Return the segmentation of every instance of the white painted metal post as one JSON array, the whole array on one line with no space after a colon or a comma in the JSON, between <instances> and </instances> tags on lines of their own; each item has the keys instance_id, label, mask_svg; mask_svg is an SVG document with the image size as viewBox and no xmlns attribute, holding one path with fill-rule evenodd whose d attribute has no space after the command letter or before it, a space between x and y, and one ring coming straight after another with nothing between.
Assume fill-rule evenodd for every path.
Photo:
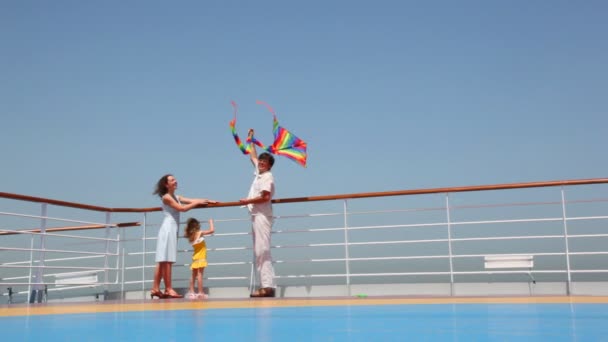
<instances>
[{"instance_id":1,"label":"white painted metal post","mask_svg":"<svg viewBox=\"0 0 608 342\"><path fill-rule=\"evenodd\" d=\"M449 263L450 271L450 293L452 297L454 294L454 284L453 261L452 247L451 232L451 217L450 212L449 193L446 193L445 201L446 201L447 228L448 240Z\"/></svg>"},{"instance_id":2,"label":"white painted metal post","mask_svg":"<svg viewBox=\"0 0 608 342\"><path fill-rule=\"evenodd\" d=\"M569 246L569 240L567 220L566 205L564 189L562 185L561 190L562 217L563 221L564 232L565 252L566 256L567 278L567 285L566 287L567 295L571 295L571 276Z\"/></svg>"},{"instance_id":3,"label":"white painted metal post","mask_svg":"<svg viewBox=\"0 0 608 342\"><path fill-rule=\"evenodd\" d=\"M29 280L28 285L28 289L27 294L31 294L33 289L32 288L33 273L34 261L34 234L30 234L30 254L29 273L28 278Z\"/></svg>"},{"instance_id":4,"label":"white painted metal post","mask_svg":"<svg viewBox=\"0 0 608 342\"><path fill-rule=\"evenodd\" d=\"M125 299L124 285L125 281L125 249L123 246L122 251L121 258L121 262L122 264L120 270L121 268L121 299Z\"/></svg>"},{"instance_id":5,"label":"white painted metal post","mask_svg":"<svg viewBox=\"0 0 608 342\"><path fill-rule=\"evenodd\" d=\"M105 221L106 225L105 230L105 240L106 244L105 248L104 265L105 270L104 271L104 287L103 285L104 293L104 301L108 292L108 288L109 276L108 272L109 264L108 256L110 252L110 229L111 213L107 211Z\"/></svg>"},{"instance_id":6,"label":"white painted metal post","mask_svg":"<svg viewBox=\"0 0 608 342\"><path fill-rule=\"evenodd\" d=\"M41 302L42 297L43 281L44 274L45 240L47 220L47 203L41 203L41 221L40 234L38 254L38 266L34 277L35 281L33 289L30 293L30 303Z\"/></svg>"},{"instance_id":7,"label":"white painted metal post","mask_svg":"<svg viewBox=\"0 0 608 342\"><path fill-rule=\"evenodd\" d=\"M256 266L255 249L255 247L253 247L251 257L252 257L251 262L250 280L249 283L249 291L250 295L255 289L256 285L262 285L257 283L260 281L256 278L258 278L258 274ZM251 221L251 226L252 246L256 246L255 245L252 226L253 228L253 221ZM274 222L276 221L276 217L273 217L273 223L272 227L274 227ZM270 245L269 248L273 248ZM252 220L252 217L249 218Z\"/></svg>"},{"instance_id":8,"label":"white painted metal post","mask_svg":"<svg viewBox=\"0 0 608 342\"><path fill-rule=\"evenodd\" d=\"M145 273L146 261L145 263L146 257L146 241L147 219L147 213L144 213L143 220L143 228L142 235L143 233L142 242L143 243L142 250L142 287L141 285L142 293L142 298L146 300L145 281ZM124 278L123 281L124 283Z\"/></svg>"},{"instance_id":9,"label":"white painted metal post","mask_svg":"<svg viewBox=\"0 0 608 342\"><path fill-rule=\"evenodd\" d=\"M257 279L256 275L257 273L255 269L255 257L252 252L252 257L249 282L249 293L253 293L255 287L256 277Z\"/></svg>"},{"instance_id":10,"label":"white painted metal post","mask_svg":"<svg viewBox=\"0 0 608 342\"><path fill-rule=\"evenodd\" d=\"M116 240L116 264L114 268L116 273L115 284L118 284L119 279L121 279L121 298L125 299L124 298L124 292L122 291L124 288L123 283L124 285L124 252L123 241L121 240L121 236L120 231L117 231ZM123 272L119 274L119 269L120 271L122 266ZM120 254L121 246L122 248L122 254Z\"/></svg>"},{"instance_id":11,"label":"white painted metal post","mask_svg":"<svg viewBox=\"0 0 608 342\"><path fill-rule=\"evenodd\" d=\"M346 280L347 292L348 296L351 296L350 273L349 247L348 224L348 201L344 200L343 210L344 214L344 235L345 257Z\"/></svg>"}]
</instances>

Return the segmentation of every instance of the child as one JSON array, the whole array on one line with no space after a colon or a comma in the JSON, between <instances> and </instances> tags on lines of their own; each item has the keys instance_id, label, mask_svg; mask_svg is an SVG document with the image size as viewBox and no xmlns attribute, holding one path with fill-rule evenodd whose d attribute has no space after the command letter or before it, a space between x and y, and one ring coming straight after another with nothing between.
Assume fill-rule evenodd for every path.
<instances>
[{"instance_id":1,"label":"child","mask_svg":"<svg viewBox=\"0 0 608 342\"><path fill-rule=\"evenodd\" d=\"M212 219L209 220L210 230L200 231L200 222L194 218L188 218L185 230L185 236L194 248L191 267L192 275L189 285L189 291L185 298L192 299L206 299L208 296L203 293L203 275L204 269L207 265L207 261L206 257L207 251L204 235L209 235L214 233L214 223ZM194 284L196 278L198 285L198 292L194 294Z\"/></svg>"}]
</instances>

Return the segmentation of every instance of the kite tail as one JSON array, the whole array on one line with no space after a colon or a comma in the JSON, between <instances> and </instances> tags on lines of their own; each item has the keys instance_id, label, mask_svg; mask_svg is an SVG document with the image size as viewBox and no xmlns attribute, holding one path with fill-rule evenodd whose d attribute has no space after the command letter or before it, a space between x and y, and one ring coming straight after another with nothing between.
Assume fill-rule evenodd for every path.
<instances>
[{"instance_id":1,"label":"kite tail","mask_svg":"<svg viewBox=\"0 0 608 342\"><path fill-rule=\"evenodd\" d=\"M265 102L260 100L256 100L256 104L262 105L266 107L269 112L273 115L273 133L275 141L270 147L266 148L265 149L269 152L275 154L277 150L275 146L276 143L279 126L275 111L274 110L270 105ZM257 145L260 146L261 148L261 145Z\"/></svg>"},{"instance_id":2,"label":"kite tail","mask_svg":"<svg viewBox=\"0 0 608 342\"><path fill-rule=\"evenodd\" d=\"M256 104L263 105L265 106L270 113L272 113L274 118L276 119L276 115L274 109L269 105L265 102L260 100L256 100Z\"/></svg>"},{"instance_id":3,"label":"kite tail","mask_svg":"<svg viewBox=\"0 0 608 342\"><path fill-rule=\"evenodd\" d=\"M247 154L251 153L251 150L253 147L249 138L247 140L247 145L243 144L236 131L236 125L237 113L238 107L235 101L231 101L231 105L233 106L234 110L234 117L230 122L230 128L235 142L237 146L242 152L243 154Z\"/></svg>"},{"instance_id":4,"label":"kite tail","mask_svg":"<svg viewBox=\"0 0 608 342\"><path fill-rule=\"evenodd\" d=\"M258 146L262 149L272 153L270 149L261 142L254 137L251 140L251 142Z\"/></svg>"}]
</instances>

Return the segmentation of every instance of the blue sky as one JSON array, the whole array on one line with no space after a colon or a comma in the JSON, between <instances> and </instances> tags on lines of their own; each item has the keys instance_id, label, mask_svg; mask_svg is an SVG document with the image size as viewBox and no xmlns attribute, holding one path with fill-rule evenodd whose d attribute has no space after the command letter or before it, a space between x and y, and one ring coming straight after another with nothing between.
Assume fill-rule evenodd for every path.
<instances>
[{"instance_id":1,"label":"blue sky","mask_svg":"<svg viewBox=\"0 0 608 342\"><path fill-rule=\"evenodd\" d=\"M231 99L240 104L238 130L243 137L251 126L260 140L270 144L272 137L272 116L254 101L261 99L275 108L281 124L309 143L309 163L306 169L280 156L274 168L278 198L452 186L605 177L608 164L605 158L608 78L607 3L603 1L180 1L21 1L0 2L0 99L2 164L0 191L115 207L158 207L159 200L151 194L155 182L165 173L174 173L180 184L181 195L235 201L246 195L251 179L250 164L233 143L228 124L232 116Z\"/></svg>"}]
</instances>

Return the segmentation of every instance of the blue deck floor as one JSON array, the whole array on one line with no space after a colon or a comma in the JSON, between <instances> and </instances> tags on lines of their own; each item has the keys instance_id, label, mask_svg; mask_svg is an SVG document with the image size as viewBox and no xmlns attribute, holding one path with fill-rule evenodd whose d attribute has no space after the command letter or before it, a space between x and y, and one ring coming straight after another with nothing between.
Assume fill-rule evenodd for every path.
<instances>
[{"instance_id":1,"label":"blue deck floor","mask_svg":"<svg viewBox=\"0 0 608 342\"><path fill-rule=\"evenodd\" d=\"M3 341L168 341L597 341L608 340L608 304L537 304L426 304L350 306L324 306L183 310L172 310L20 316L0 317L0 330Z\"/></svg>"}]
</instances>

